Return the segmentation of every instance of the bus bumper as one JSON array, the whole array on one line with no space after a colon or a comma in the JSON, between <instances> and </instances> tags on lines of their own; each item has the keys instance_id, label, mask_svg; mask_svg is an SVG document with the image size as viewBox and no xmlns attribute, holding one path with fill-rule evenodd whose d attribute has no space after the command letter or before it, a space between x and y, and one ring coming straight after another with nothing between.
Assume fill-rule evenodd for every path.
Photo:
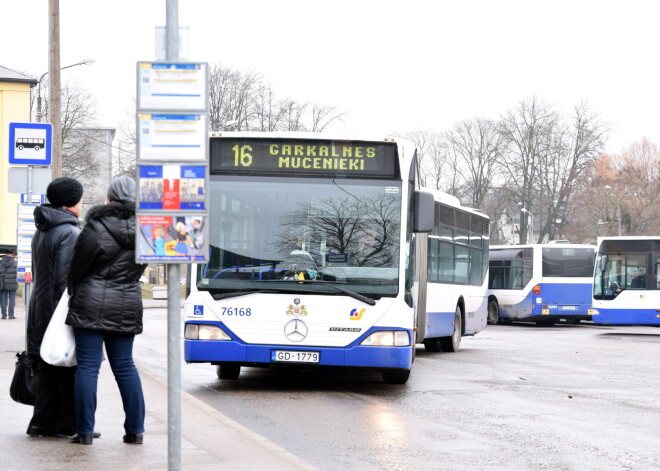
<instances>
[{"instance_id":1,"label":"bus bumper","mask_svg":"<svg viewBox=\"0 0 660 471\"><path fill-rule=\"evenodd\" d=\"M592 321L597 324L610 325L641 325L660 326L660 310L656 309L622 309L599 308L589 310L592 315Z\"/></svg>"},{"instance_id":2,"label":"bus bumper","mask_svg":"<svg viewBox=\"0 0 660 471\"><path fill-rule=\"evenodd\" d=\"M314 366L325 366L411 369L413 346L361 346L360 342L376 330L406 330L412 339L412 330L400 329L391 329L380 327L371 329L350 345L345 347L327 347L315 346L247 344L231 334L233 340L184 340L184 360L189 363L196 362L208 362L212 363L229 362L241 363L246 365L287 364L291 363L280 363L273 360L273 351L319 352L319 363L298 363L299 365Z\"/></svg>"}]
</instances>

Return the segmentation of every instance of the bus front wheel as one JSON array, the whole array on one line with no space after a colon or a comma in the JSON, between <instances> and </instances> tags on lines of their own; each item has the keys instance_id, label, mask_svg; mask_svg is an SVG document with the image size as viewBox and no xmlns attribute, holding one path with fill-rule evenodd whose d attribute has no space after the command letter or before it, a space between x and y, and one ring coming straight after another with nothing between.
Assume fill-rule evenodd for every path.
<instances>
[{"instance_id":1,"label":"bus front wheel","mask_svg":"<svg viewBox=\"0 0 660 471\"><path fill-rule=\"evenodd\" d=\"M404 384L408 381L410 374L410 369L395 369L389 370L382 371L382 377L384 382L390 384Z\"/></svg>"},{"instance_id":2,"label":"bus front wheel","mask_svg":"<svg viewBox=\"0 0 660 471\"><path fill-rule=\"evenodd\" d=\"M23 150L25 148L21 145L19 145L18 148L19 150Z\"/></svg>"},{"instance_id":3,"label":"bus front wheel","mask_svg":"<svg viewBox=\"0 0 660 471\"><path fill-rule=\"evenodd\" d=\"M498 303L495 299L489 300L488 309L488 323L492 325L496 325L500 323L499 311L499 307Z\"/></svg>"},{"instance_id":4,"label":"bus front wheel","mask_svg":"<svg viewBox=\"0 0 660 471\"><path fill-rule=\"evenodd\" d=\"M236 364L228 363L224 363L217 366L217 377L220 379L229 379L233 380L238 379L241 370L241 366Z\"/></svg>"},{"instance_id":5,"label":"bus front wheel","mask_svg":"<svg viewBox=\"0 0 660 471\"><path fill-rule=\"evenodd\" d=\"M454 321L453 332L452 336L448 337L444 337L440 338L440 344L443 351L448 352L454 352L458 351L460 345L462 334L462 310L459 304L456 308Z\"/></svg>"}]
</instances>

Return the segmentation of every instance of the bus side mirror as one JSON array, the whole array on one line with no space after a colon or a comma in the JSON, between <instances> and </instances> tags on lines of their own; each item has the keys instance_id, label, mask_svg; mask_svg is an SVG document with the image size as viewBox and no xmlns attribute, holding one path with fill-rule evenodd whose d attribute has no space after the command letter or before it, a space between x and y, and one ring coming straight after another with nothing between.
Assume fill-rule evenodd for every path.
<instances>
[{"instance_id":1,"label":"bus side mirror","mask_svg":"<svg viewBox=\"0 0 660 471\"><path fill-rule=\"evenodd\" d=\"M605 272L606 268L607 268L608 256L606 255L602 255L600 261L600 270L601 272Z\"/></svg>"},{"instance_id":2,"label":"bus side mirror","mask_svg":"<svg viewBox=\"0 0 660 471\"><path fill-rule=\"evenodd\" d=\"M416 190L414 193L414 221L413 232L429 233L433 229L434 221L434 214L435 202L433 194L429 192Z\"/></svg>"}]
</instances>

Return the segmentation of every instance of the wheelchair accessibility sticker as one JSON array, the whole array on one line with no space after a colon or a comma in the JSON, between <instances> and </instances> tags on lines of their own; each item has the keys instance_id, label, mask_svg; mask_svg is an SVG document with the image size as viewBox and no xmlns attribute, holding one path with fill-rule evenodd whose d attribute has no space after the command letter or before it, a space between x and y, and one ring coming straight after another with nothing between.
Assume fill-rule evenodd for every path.
<instances>
[{"instance_id":1,"label":"wheelchair accessibility sticker","mask_svg":"<svg viewBox=\"0 0 660 471\"><path fill-rule=\"evenodd\" d=\"M203 316L204 314L204 306L202 305L194 305L193 314L196 316Z\"/></svg>"}]
</instances>

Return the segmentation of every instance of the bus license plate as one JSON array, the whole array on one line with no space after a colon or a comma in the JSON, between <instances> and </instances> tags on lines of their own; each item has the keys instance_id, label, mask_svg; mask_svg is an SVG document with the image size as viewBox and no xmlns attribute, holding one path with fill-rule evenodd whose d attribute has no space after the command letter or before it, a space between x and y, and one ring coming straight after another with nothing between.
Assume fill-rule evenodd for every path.
<instances>
[{"instance_id":1,"label":"bus license plate","mask_svg":"<svg viewBox=\"0 0 660 471\"><path fill-rule=\"evenodd\" d=\"M271 360L274 362L281 362L304 363L319 363L320 354L319 352L301 351L272 351Z\"/></svg>"},{"instance_id":2,"label":"bus license plate","mask_svg":"<svg viewBox=\"0 0 660 471\"><path fill-rule=\"evenodd\" d=\"M566 305L567 306L562 306L562 309L565 310L569 310L573 311L578 309L577 308L576 306Z\"/></svg>"}]
</instances>

